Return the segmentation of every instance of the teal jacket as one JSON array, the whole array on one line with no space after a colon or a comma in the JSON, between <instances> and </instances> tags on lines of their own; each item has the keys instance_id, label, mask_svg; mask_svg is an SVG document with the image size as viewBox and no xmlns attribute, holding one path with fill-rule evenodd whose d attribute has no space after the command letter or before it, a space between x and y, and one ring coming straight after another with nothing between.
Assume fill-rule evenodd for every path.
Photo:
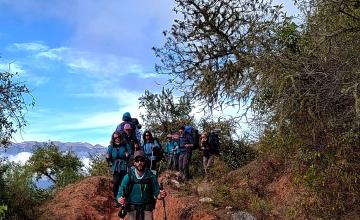
<instances>
[{"instance_id":1,"label":"teal jacket","mask_svg":"<svg viewBox=\"0 0 360 220\"><path fill-rule=\"evenodd\" d=\"M125 199L128 204L138 205L151 204L156 199L160 192L159 186L156 175L153 174L150 169L146 168L143 178L140 181L136 176L135 171L135 167L131 167L131 171L130 169L134 185L133 183L132 191L128 193L130 195ZM117 198L123 197L124 188L126 193L130 188L130 179L129 174L126 174L122 181L121 185L120 185Z\"/></svg>"},{"instance_id":2,"label":"teal jacket","mask_svg":"<svg viewBox=\"0 0 360 220\"><path fill-rule=\"evenodd\" d=\"M178 142L173 140L169 141L168 141L165 146L164 151L166 154L171 155L173 153L173 149L176 148L176 154L179 154L180 152L180 150L178 146Z\"/></svg>"},{"instance_id":3,"label":"teal jacket","mask_svg":"<svg viewBox=\"0 0 360 220\"><path fill-rule=\"evenodd\" d=\"M110 156L110 160L112 165L111 167L112 173L118 173L121 171L126 171L127 169L127 164L128 158L126 158L125 153L126 151L130 156L131 149L129 144L117 147L110 145L108 147L107 154L111 155Z\"/></svg>"}]
</instances>

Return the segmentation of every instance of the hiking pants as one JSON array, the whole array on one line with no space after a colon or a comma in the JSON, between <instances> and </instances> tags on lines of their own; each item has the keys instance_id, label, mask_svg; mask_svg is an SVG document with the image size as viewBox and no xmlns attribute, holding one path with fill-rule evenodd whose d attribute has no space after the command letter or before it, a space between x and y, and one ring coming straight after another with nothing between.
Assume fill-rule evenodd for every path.
<instances>
[{"instance_id":1,"label":"hiking pants","mask_svg":"<svg viewBox=\"0 0 360 220\"><path fill-rule=\"evenodd\" d=\"M153 220L153 215L152 211L144 211L144 216L143 220ZM137 220L136 217L136 212L138 211L134 210L129 212L128 211L127 216L128 220Z\"/></svg>"},{"instance_id":2,"label":"hiking pants","mask_svg":"<svg viewBox=\"0 0 360 220\"><path fill-rule=\"evenodd\" d=\"M189 179L189 161L191 158L191 152L184 152L179 155L179 171L184 175L186 179Z\"/></svg>"},{"instance_id":3,"label":"hiking pants","mask_svg":"<svg viewBox=\"0 0 360 220\"><path fill-rule=\"evenodd\" d=\"M209 167L210 167L214 160L215 156L216 155L211 155L207 156L203 156L203 167L205 171L206 175L207 173L207 171Z\"/></svg>"},{"instance_id":4,"label":"hiking pants","mask_svg":"<svg viewBox=\"0 0 360 220\"><path fill-rule=\"evenodd\" d=\"M167 160L168 158L168 166L167 168L171 170L177 170L178 164L178 155L173 153L166 155L168 156Z\"/></svg>"},{"instance_id":5,"label":"hiking pants","mask_svg":"<svg viewBox=\"0 0 360 220\"><path fill-rule=\"evenodd\" d=\"M114 198L116 198L118 193L119 187L121 183L123 178L127 173L126 171L120 171L120 173L117 172L113 174L113 188Z\"/></svg>"}]
</instances>

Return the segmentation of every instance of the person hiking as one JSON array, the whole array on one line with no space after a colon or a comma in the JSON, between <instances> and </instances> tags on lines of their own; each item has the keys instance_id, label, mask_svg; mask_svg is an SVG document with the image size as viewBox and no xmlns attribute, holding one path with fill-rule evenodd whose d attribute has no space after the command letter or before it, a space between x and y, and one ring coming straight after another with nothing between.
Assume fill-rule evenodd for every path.
<instances>
[{"instance_id":1,"label":"person hiking","mask_svg":"<svg viewBox=\"0 0 360 220\"><path fill-rule=\"evenodd\" d=\"M168 134L167 137L167 141L165 145L164 152L166 153L167 157L168 164L167 168L171 170L175 170L177 169L178 155L179 151L178 146L178 142L173 139L173 135L172 134Z\"/></svg>"},{"instance_id":2,"label":"person hiking","mask_svg":"<svg viewBox=\"0 0 360 220\"><path fill-rule=\"evenodd\" d=\"M118 197L117 197L120 204L125 207L128 216L128 220L153 220L153 210L155 209L156 199L163 200L167 195L165 190L160 190L156 175L151 172L150 169L145 167L145 163L146 157L143 151L140 150L135 152L134 157L134 167L131 168L124 178L119 189Z\"/></svg>"},{"instance_id":3,"label":"person hiking","mask_svg":"<svg viewBox=\"0 0 360 220\"><path fill-rule=\"evenodd\" d=\"M146 130L143 135L143 143L141 147L141 150L143 150L147 158L149 163L145 165L147 165L153 172L156 172L156 167L157 159L158 159L156 155L160 150L160 146L158 142L153 137L152 133L148 130Z\"/></svg>"},{"instance_id":4,"label":"person hiking","mask_svg":"<svg viewBox=\"0 0 360 220\"><path fill-rule=\"evenodd\" d=\"M128 123L127 122L124 126L124 130L121 134L124 139L126 139L130 146L131 151L129 153L130 155L129 160L128 167L129 169L132 165L133 167L133 156L135 151L140 150L139 143L138 139L137 139L133 133L133 130L130 124Z\"/></svg>"},{"instance_id":5,"label":"person hiking","mask_svg":"<svg viewBox=\"0 0 360 220\"><path fill-rule=\"evenodd\" d=\"M190 134L186 133L185 132L185 127L183 126L179 128L179 148L180 152L179 157L179 170L183 176L184 180L188 180L190 176L189 170L189 166L192 153L192 148L194 144L193 145L193 140Z\"/></svg>"},{"instance_id":6,"label":"person hiking","mask_svg":"<svg viewBox=\"0 0 360 220\"><path fill-rule=\"evenodd\" d=\"M140 144L141 139L141 135L142 135L140 130L141 126L138 121L137 118L132 118L130 113L129 112L125 112L122 117L122 122L117 126L115 131L121 133L125 130L124 128L125 124L130 124L132 129L132 135L134 135Z\"/></svg>"},{"instance_id":7,"label":"person hiking","mask_svg":"<svg viewBox=\"0 0 360 220\"><path fill-rule=\"evenodd\" d=\"M219 150L219 144L218 139L215 133L210 133L210 135L205 131L203 131L201 135L201 148L203 155L203 167L206 175L208 174L208 170L209 168L212 164L216 155L220 154L219 153L218 148Z\"/></svg>"},{"instance_id":8,"label":"person hiking","mask_svg":"<svg viewBox=\"0 0 360 220\"><path fill-rule=\"evenodd\" d=\"M122 140L121 138L121 134L117 132L114 132L107 150L106 159L108 163L111 167L111 171L113 180L113 188L115 207L121 207L116 198L118 193L118 191L119 187L124 176L126 175L127 171L127 166L130 148L130 146L127 141L123 138Z\"/></svg>"}]
</instances>

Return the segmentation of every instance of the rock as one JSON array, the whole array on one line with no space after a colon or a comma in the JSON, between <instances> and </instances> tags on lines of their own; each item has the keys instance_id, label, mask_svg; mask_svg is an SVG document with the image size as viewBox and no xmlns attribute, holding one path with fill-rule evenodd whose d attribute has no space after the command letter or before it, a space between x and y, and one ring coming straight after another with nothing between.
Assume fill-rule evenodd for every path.
<instances>
[{"instance_id":1,"label":"rock","mask_svg":"<svg viewBox=\"0 0 360 220\"><path fill-rule=\"evenodd\" d=\"M256 218L250 214L246 212L242 211L238 211L240 212L236 212L231 215L231 220L256 220Z\"/></svg>"},{"instance_id":2,"label":"rock","mask_svg":"<svg viewBox=\"0 0 360 220\"><path fill-rule=\"evenodd\" d=\"M206 198L201 198L199 201L203 203L209 203L213 202L213 199L212 199L208 197L204 197Z\"/></svg>"},{"instance_id":3,"label":"rock","mask_svg":"<svg viewBox=\"0 0 360 220\"><path fill-rule=\"evenodd\" d=\"M172 184L176 189L180 189L181 188L181 184L176 180L172 179L170 180Z\"/></svg>"},{"instance_id":4,"label":"rock","mask_svg":"<svg viewBox=\"0 0 360 220\"><path fill-rule=\"evenodd\" d=\"M196 190L198 194L198 195L203 196L210 195L208 194L212 192L210 192L212 189L211 184L210 184L206 182L202 182L204 183L200 183L197 187Z\"/></svg>"}]
</instances>

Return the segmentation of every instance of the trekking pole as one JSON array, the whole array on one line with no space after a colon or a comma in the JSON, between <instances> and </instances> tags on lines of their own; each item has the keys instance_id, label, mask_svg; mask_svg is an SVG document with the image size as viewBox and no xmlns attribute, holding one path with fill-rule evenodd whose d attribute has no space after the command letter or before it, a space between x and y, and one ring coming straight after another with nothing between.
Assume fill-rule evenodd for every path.
<instances>
[{"instance_id":1,"label":"trekking pole","mask_svg":"<svg viewBox=\"0 0 360 220\"><path fill-rule=\"evenodd\" d=\"M125 218L125 217L127 214L126 205L121 205L121 207L118 213L118 217L121 219ZM123 197L126 198L125 193L126 193L125 188L123 188Z\"/></svg>"},{"instance_id":2,"label":"trekking pole","mask_svg":"<svg viewBox=\"0 0 360 220\"><path fill-rule=\"evenodd\" d=\"M162 200L163 201L164 213L164 219L167 220L166 208L165 199L164 197ZM161 181L160 186L160 190L161 190L165 189L163 188L163 184Z\"/></svg>"}]
</instances>

